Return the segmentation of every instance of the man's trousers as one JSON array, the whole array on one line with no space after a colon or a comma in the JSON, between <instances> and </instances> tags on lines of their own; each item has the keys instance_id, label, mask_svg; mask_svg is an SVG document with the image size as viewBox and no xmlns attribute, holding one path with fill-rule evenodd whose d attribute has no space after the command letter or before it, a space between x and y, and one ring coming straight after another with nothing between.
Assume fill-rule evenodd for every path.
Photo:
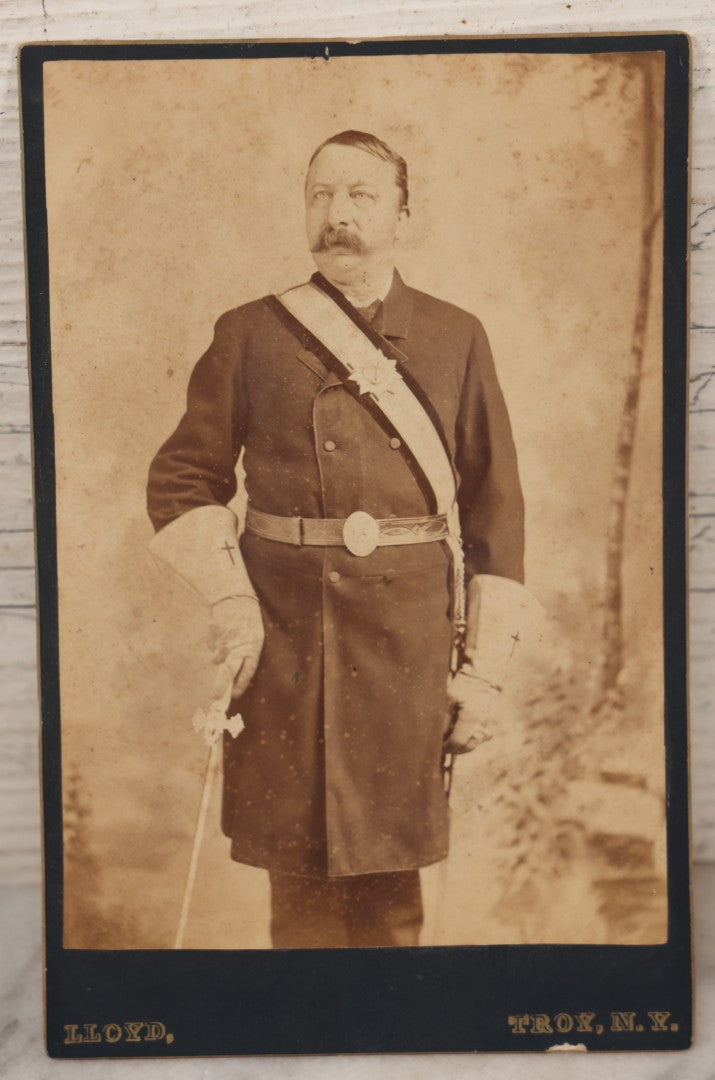
<instances>
[{"instance_id":1,"label":"man's trousers","mask_svg":"<svg viewBox=\"0 0 715 1080\"><path fill-rule=\"evenodd\" d=\"M332 878L297 875L271 871L269 875L271 890L271 936L273 948L328 948L394 946L418 946L423 917L419 870L410 870Z\"/></svg>"}]
</instances>

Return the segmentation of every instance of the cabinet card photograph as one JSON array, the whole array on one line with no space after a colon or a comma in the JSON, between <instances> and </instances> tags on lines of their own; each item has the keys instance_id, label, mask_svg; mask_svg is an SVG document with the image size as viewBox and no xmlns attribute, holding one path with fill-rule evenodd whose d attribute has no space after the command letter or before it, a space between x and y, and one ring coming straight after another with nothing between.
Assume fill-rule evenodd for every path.
<instances>
[{"instance_id":1,"label":"cabinet card photograph","mask_svg":"<svg viewBox=\"0 0 715 1080\"><path fill-rule=\"evenodd\" d=\"M687 39L677 35L503 41L25 46L22 62L39 575L48 951L48 1043L58 1055L372 1049L537 1048L568 1039L598 1048L673 1048L689 1036L684 526ZM487 991L498 956L550 964L541 1005L501 971L499 1017L421 1035L420 1007L403 998L407 1028L330 1036L330 978L311 1025L262 1036L262 1024L207 1028L151 994L153 986L194 958L250 990L251 978L325 963L358 997L376 962L385 973L436 963ZM584 947L593 958L594 992L553 996L562 957L575 987ZM80 990L82 964L101 965L106 1010ZM614 954L633 983L617 997L596 972ZM655 1026L647 1010L669 1010Z\"/></svg>"}]
</instances>

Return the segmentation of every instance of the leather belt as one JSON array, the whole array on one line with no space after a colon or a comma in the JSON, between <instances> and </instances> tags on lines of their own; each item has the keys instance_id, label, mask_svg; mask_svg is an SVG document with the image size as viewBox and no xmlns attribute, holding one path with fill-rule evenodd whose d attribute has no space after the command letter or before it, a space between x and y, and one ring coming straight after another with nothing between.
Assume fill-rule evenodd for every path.
<instances>
[{"instance_id":1,"label":"leather belt","mask_svg":"<svg viewBox=\"0 0 715 1080\"><path fill-rule=\"evenodd\" d=\"M446 515L377 519L362 511L356 511L345 519L321 519L279 516L266 513L249 506L246 517L246 530L262 538L299 546L342 546L356 556L368 556L378 547L426 543L444 540L449 536Z\"/></svg>"}]
</instances>

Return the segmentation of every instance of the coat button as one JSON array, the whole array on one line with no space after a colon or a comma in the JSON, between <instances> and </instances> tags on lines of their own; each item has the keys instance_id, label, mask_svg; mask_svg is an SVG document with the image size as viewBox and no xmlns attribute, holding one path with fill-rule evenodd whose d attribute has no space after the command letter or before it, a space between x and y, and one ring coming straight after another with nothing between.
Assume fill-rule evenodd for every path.
<instances>
[{"instance_id":1,"label":"coat button","mask_svg":"<svg viewBox=\"0 0 715 1080\"><path fill-rule=\"evenodd\" d=\"M396 576L396 572L392 569L387 569L384 574L384 581L388 584L393 582Z\"/></svg>"},{"instance_id":2,"label":"coat button","mask_svg":"<svg viewBox=\"0 0 715 1080\"><path fill-rule=\"evenodd\" d=\"M335 451L336 447L336 443L331 440L326 440L323 445L324 449L329 452Z\"/></svg>"},{"instance_id":3,"label":"coat button","mask_svg":"<svg viewBox=\"0 0 715 1080\"><path fill-rule=\"evenodd\" d=\"M337 571L334 570L329 572L328 576L330 583L338 583L341 579L341 574Z\"/></svg>"},{"instance_id":4,"label":"coat button","mask_svg":"<svg viewBox=\"0 0 715 1080\"><path fill-rule=\"evenodd\" d=\"M393 437L389 440L389 444L392 449L396 450L400 448L402 444L400 438L396 437Z\"/></svg>"}]
</instances>

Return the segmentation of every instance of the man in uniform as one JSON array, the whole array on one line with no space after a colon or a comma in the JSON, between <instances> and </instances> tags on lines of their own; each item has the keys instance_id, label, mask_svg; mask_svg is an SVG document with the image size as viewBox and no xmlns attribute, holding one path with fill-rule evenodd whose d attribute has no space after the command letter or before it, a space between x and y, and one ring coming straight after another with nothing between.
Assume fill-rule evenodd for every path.
<instances>
[{"instance_id":1,"label":"man in uniform","mask_svg":"<svg viewBox=\"0 0 715 1080\"><path fill-rule=\"evenodd\" d=\"M234 860L268 870L271 884L271 930L274 947L417 945L422 919L419 868L447 857L448 811L441 768L450 711L447 680L467 591L467 647L450 695L460 713L445 745L450 754L471 750L488 736L488 718L500 688L493 663L482 658L501 646L489 629L490 612L499 612L500 589L523 580L523 505L509 421L484 330L475 316L405 285L395 267L395 249L409 216L406 162L376 136L349 130L326 140L311 157L305 185L307 236L318 272L303 286L240 306L218 318L212 343L192 372L185 415L151 464L148 489L154 554L197 588L211 607L224 672L233 685L229 715L240 712L244 727L236 737L225 732L222 822ZM235 466L242 448L248 506L245 529L238 540L236 518L227 506L237 489Z\"/></svg>"}]
</instances>

